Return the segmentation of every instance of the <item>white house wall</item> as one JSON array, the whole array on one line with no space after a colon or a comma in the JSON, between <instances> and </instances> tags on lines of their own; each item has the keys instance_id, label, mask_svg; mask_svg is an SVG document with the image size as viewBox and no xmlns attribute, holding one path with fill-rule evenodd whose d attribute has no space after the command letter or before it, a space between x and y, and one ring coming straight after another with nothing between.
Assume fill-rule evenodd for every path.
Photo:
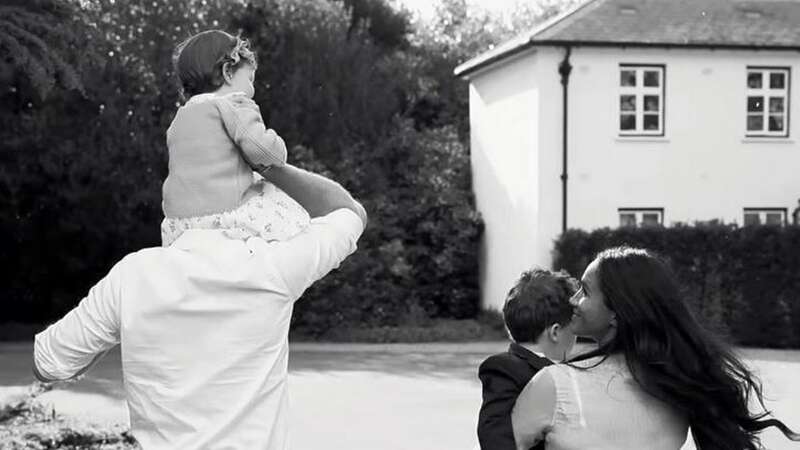
<instances>
[{"instance_id":1,"label":"white house wall","mask_svg":"<svg viewBox=\"0 0 800 450\"><path fill-rule=\"evenodd\" d=\"M554 240L560 235L562 228L562 184L561 177L563 165L563 90L558 68L565 56L565 49L548 47L540 49L536 77L540 87L539 118L539 133L537 137L539 151L538 156L538 182L539 188L538 195L539 207L537 220L540 231L537 236L534 253L528 256L530 263L545 268L551 268Z\"/></svg>"},{"instance_id":2,"label":"white house wall","mask_svg":"<svg viewBox=\"0 0 800 450\"><path fill-rule=\"evenodd\" d=\"M589 229L619 225L618 207L664 207L664 224L715 219L742 224L743 207L787 207L790 213L800 194L800 146L795 140L800 131L800 92L798 54L794 52L722 51L678 49L602 49L580 48L573 51L573 72L570 82L569 118L570 160L569 227ZM619 67L620 63L665 64L665 136L661 138L618 138L618 103ZM770 66L791 67L789 109L789 138L746 139L745 134L746 112L746 71L748 66Z\"/></svg>"},{"instance_id":3,"label":"white house wall","mask_svg":"<svg viewBox=\"0 0 800 450\"><path fill-rule=\"evenodd\" d=\"M573 69L569 85L569 160L568 227L588 230L619 225L618 207L664 207L664 224L714 219L741 223L744 207L785 207L791 210L800 195L800 145L795 139L800 133L800 70L797 53L674 49L610 49L573 47L571 58ZM474 185L478 207L486 223L481 276L483 306L499 309L507 292L521 271L534 265L551 267L553 242L561 232L562 93L557 67L564 54L564 48L544 47L473 76L470 89L470 113ZM665 64L665 136L656 138L618 138L619 64ZM748 66L790 67L789 138L745 139L746 103L746 70Z\"/></svg>"},{"instance_id":4,"label":"white house wall","mask_svg":"<svg viewBox=\"0 0 800 450\"><path fill-rule=\"evenodd\" d=\"M476 203L486 225L481 252L481 285L483 305L500 309L507 292L522 270L529 267L538 241L538 173L537 148L539 91L535 74L537 59L535 53L528 53L504 64L501 70L491 71L484 76L479 74L471 80L470 90L471 162Z\"/></svg>"}]
</instances>

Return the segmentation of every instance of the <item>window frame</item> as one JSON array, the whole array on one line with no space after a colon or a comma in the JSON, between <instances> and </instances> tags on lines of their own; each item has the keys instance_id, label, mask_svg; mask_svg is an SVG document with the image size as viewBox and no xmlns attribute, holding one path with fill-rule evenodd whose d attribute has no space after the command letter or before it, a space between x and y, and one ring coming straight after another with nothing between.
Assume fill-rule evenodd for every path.
<instances>
[{"instance_id":1,"label":"window frame","mask_svg":"<svg viewBox=\"0 0 800 450\"><path fill-rule=\"evenodd\" d=\"M621 217L623 213L633 214L635 215L636 223L635 227L637 228L646 227L643 223L643 214L655 212L659 214L659 221L658 226L664 226L664 207L621 207L616 209L619 221L619 227L624 227L621 222Z\"/></svg>"},{"instance_id":2,"label":"window frame","mask_svg":"<svg viewBox=\"0 0 800 450\"><path fill-rule=\"evenodd\" d=\"M615 101L617 131L618 137L664 137L666 129L666 64L651 64L619 63L617 70L617 93ZM659 130L644 130L644 95L655 95L659 97ZM621 105L621 99L623 95L635 95L635 103L636 130L622 130L621 117L623 113ZM659 87L647 87L643 85L645 71L655 69L659 72L660 82ZM636 74L636 87L621 86L621 76L623 70L634 70Z\"/></svg>"},{"instance_id":3,"label":"window frame","mask_svg":"<svg viewBox=\"0 0 800 450\"><path fill-rule=\"evenodd\" d=\"M745 137L750 138L768 138L785 139L790 137L790 111L791 89L791 67L787 66L747 66L745 72L745 93L744 97L745 111L745 121L744 125ZM757 131L752 131L748 129L748 118L752 115L756 114L749 112L749 98L760 96L764 99L768 99L774 97L779 97L776 92L781 93L784 104L783 114L784 120L784 127L783 131L769 131L769 119L770 113L768 100L763 100L763 110L760 115L763 118L762 129ZM785 77L784 85L784 89L773 89L769 87L763 87L769 83L769 75L773 73L783 73ZM753 72L760 72L762 75L762 88L749 88L748 81L749 75Z\"/></svg>"},{"instance_id":4,"label":"window frame","mask_svg":"<svg viewBox=\"0 0 800 450\"><path fill-rule=\"evenodd\" d=\"M788 208L782 207L743 207L742 220L743 218L742 226L761 226L770 225L766 223L766 214L778 212L782 214L781 226L788 226ZM747 225L744 217L748 214L759 213L759 225ZM761 220L763 216L763 220Z\"/></svg>"}]
</instances>

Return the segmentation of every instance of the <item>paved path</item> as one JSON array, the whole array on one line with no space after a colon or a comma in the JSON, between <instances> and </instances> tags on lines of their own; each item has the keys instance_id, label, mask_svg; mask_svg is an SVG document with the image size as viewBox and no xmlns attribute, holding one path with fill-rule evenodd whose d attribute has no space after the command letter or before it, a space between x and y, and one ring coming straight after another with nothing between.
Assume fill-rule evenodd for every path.
<instances>
[{"instance_id":1,"label":"paved path","mask_svg":"<svg viewBox=\"0 0 800 450\"><path fill-rule=\"evenodd\" d=\"M290 357L291 437L293 450L309 450L323 448L349 450L426 450L473 449L476 445L475 431L476 414L480 404L480 387L475 372L480 361L488 355L505 349L505 342L459 344L292 344ZM59 413L95 423L127 423L127 411L123 399L119 353L113 350L82 380L65 390L55 390L42 395ZM800 351L743 350L744 357L762 374L770 406L781 419L800 430ZM4 344L0 342L0 400L19 391L32 380L30 373L31 343ZM800 448L783 439L777 432L768 431L763 439L769 450L787 450Z\"/></svg>"}]
</instances>

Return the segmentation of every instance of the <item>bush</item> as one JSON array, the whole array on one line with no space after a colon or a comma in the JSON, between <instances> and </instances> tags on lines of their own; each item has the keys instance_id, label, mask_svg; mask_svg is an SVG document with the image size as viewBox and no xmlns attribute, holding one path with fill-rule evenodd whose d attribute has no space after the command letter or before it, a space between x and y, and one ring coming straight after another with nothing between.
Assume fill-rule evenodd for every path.
<instances>
[{"instance_id":1,"label":"bush","mask_svg":"<svg viewBox=\"0 0 800 450\"><path fill-rule=\"evenodd\" d=\"M482 229L481 221L474 209L469 176L469 158L465 147L458 140L454 128L418 131L407 121L396 121L394 131L374 149L358 149L361 158L344 159L323 170L337 173L335 179L340 180L361 198L370 215L370 224L359 244L359 250L344 263L338 271L314 285L296 307L292 325L303 334L320 336L331 328L349 326L371 327L419 324L417 317L465 319L476 317L479 305L478 266L478 243Z\"/></svg>"},{"instance_id":2,"label":"bush","mask_svg":"<svg viewBox=\"0 0 800 450\"><path fill-rule=\"evenodd\" d=\"M448 319L432 319L425 325L383 326L368 328L357 327L332 328L316 339L332 342L394 343L447 342L468 342L508 340L504 330L500 330L478 319L466 319L462 320ZM296 340L303 340L304 337L292 336Z\"/></svg>"},{"instance_id":3,"label":"bush","mask_svg":"<svg viewBox=\"0 0 800 450\"><path fill-rule=\"evenodd\" d=\"M598 252L609 247L625 244L652 250L668 259L683 287L686 300L708 325L727 336L739 345L766 347L800 347L800 241L800 227L759 226L745 227L715 223L698 223L693 226L681 225L670 227L600 229L592 232L569 230L556 241L554 252L554 266L579 276Z\"/></svg>"},{"instance_id":4,"label":"bush","mask_svg":"<svg viewBox=\"0 0 800 450\"><path fill-rule=\"evenodd\" d=\"M9 342L32 341L35 335L46 328L45 325L32 323L6 322L0 322L0 342Z\"/></svg>"}]
</instances>

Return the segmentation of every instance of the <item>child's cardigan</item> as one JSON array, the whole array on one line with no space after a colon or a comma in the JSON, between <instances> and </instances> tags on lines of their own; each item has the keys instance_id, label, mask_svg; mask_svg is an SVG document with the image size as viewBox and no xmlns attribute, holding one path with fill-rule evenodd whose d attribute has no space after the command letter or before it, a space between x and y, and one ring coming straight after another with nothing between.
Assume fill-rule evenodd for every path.
<instances>
[{"instance_id":1,"label":"child's cardigan","mask_svg":"<svg viewBox=\"0 0 800 450\"><path fill-rule=\"evenodd\" d=\"M242 95L217 96L213 94L201 94L190 99L177 113L167 132L167 144L169 152L169 174L163 184L163 211L166 217L193 217L233 210L239 206L253 194L254 179L253 170L262 170L274 165L283 165L286 161L286 149L284 141L271 129L266 128L256 103Z\"/></svg>"}]
</instances>

